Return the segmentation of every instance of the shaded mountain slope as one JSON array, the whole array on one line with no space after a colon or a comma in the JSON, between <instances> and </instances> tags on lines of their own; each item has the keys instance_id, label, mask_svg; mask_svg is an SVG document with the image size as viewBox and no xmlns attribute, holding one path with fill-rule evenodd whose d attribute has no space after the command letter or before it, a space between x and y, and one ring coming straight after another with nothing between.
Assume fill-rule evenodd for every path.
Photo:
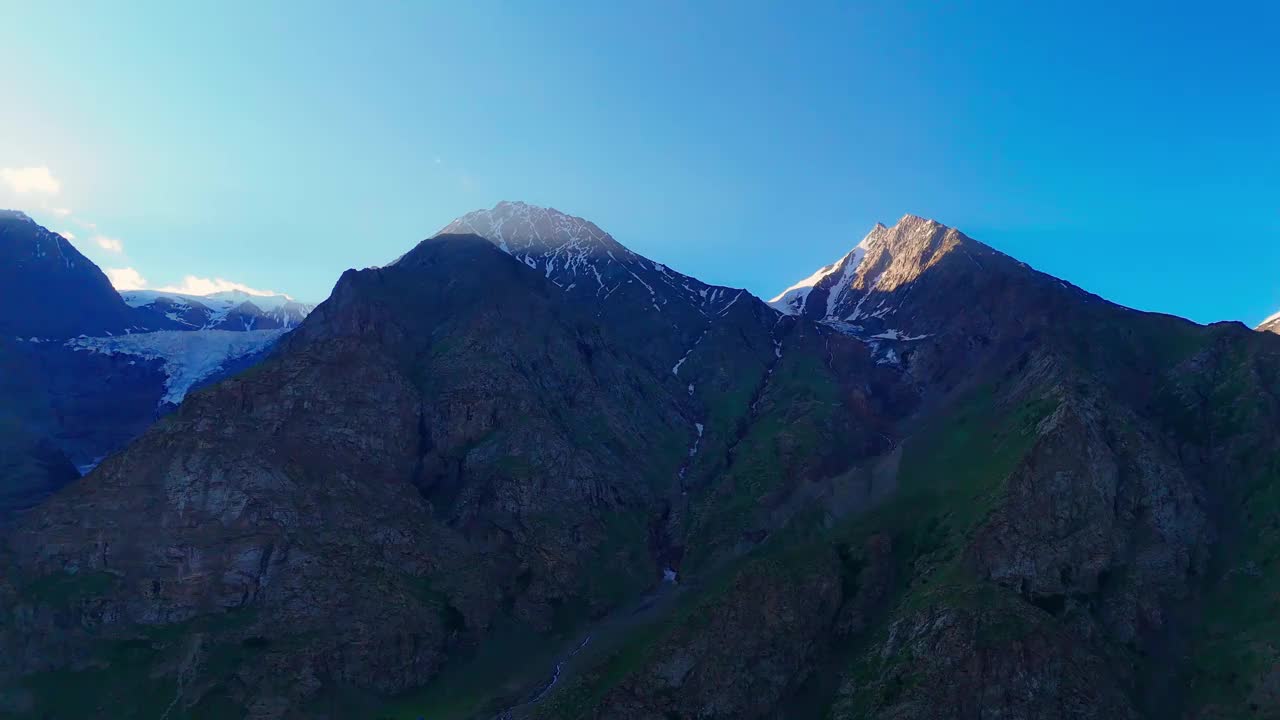
<instances>
[{"instance_id":1,"label":"shaded mountain slope","mask_svg":"<svg viewBox=\"0 0 1280 720\"><path fill-rule=\"evenodd\" d=\"M1030 268L940 224L909 216L882 229L780 314L747 295L711 314L688 294L662 295L602 237L530 251L545 228L477 237L445 234L424 242L388 268L346 272L333 293L261 366L193 395L179 411L32 514L7 539L13 573L0 582L0 643L12 649L0 670L9 712L85 716L107 706L168 717L487 717L640 718L980 718L1237 717L1274 711L1274 502L1280 391L1280 338L1228 324L1209 326L1123 309ZM97 689L86 706L55 690L71 682ZM620 279L579 295L572 276L595 277Z\"/></svg>"},{"instance_id":2,"label":"shaded mountain slope","mask_svg":"<svg viewBox=\"0 0 1280 720\"><path fill-rule=\"evenodd\" d=\"M650 583L660 572L645 555L648 527L630 514L651 501L652 488L673 478L692 432L651 376L635 373L573 308L548 301L554 290L543 277L476 238L449 238L424 244L392 268L345 274L334 293L273 358L243 377L197 394L131 448L46 506L14 535L17 552L40 568L117 578L101 643L124 642L166 625L243 611L257 618L231 636L211 635L208 652L258 634L279 643L236 674L206 678L210 685L179 693L182 703L215 702L225 694L248 706L317 701L299 693L312 675L322 678L310 692L348 684L359 690L389 692L422 684L434 674L450 644L467 644L497 621L549 628L560 604L602 605ZM291 636L324 629L323 635L294 648L273 630L284 626ZM178 662L189 648L167 647L154 662ZM89 537L101 537L111 549L96 552L84 544ZM151 591L136 593L140 578L149 578ZM96 508L84 525L86 503Z\"/></svg>"},{"instance_id":3,"label":"shaded mountain slope","mask_svg":"<svg viewBox=\"0 0 1280 720\"><path fill-rule=\"evenodd\" d=\"M834 494L819 497L803 512L730 582L666 623L649 628L538 711L544 717L785 717L798 705L837 717L1227 717L1253 706L1270 708L1268 666L1244 635L1246 626L1264 632L1268 621L1226 622L1225 588L1241 591L1243 576L1266 577L1262 559L1271 547L1259 511L1273 481L1277 343L1232 324L1208 327L1119 308L1034 271L949 229L908 217L866 254L872 262L845 279L872 289L836 287L850 310L820 316L821 326L861 339L921 393L922 410L897 424L907 440L861 471L830 479L878 494L876 479L893 486L878 505L844 517ZM783 566L825 576L838 611L780 612L775 632L750 613L762 593L741 584L748 578L778 574L778 552L789 558ZM769 643L747 657L801 656L765 671L719 656L717 642L742 634ZM1246 594L1248 608L1269 607L1264 586ZM880 314L860 324L850 320L859 302ZM1214 660L1187 662L1209 643ZM845 562L835 568L817 560L833 552ZM768 692L757 684L765 673L774 679ZM783 572L779 589L798 580Z\"/></svg>"},{"instance_id":4,"label":"shaded mountain slope","mask_svg":"<svg viewBox=\"0 0 1280 720\"><path fill-rule=\"evenodd\" d=\"M65 238L38 225L22 212L3 210L0 214L0 335L6 336L63 338L83 334L97 335L134 328L165 329L175 326L168 319L147 317L125 304L100 269L76 250Z\"/></svg>"}]
</instances>

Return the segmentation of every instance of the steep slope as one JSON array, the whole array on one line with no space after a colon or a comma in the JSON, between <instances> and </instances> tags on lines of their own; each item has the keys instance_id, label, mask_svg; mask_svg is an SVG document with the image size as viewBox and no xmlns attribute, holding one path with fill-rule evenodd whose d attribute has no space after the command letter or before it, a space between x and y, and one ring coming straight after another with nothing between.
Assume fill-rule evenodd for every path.
<instances>
[{"instance_id":1,"label":"steep slope","mask_svg":"<svg viewBox=\"0 0 1280 720\"><path fill-rule=\"evenodd\" d=\"M1276 333L1280 334L1280 313L1278 313L1269 317L1260 324L1256 329L1259 331Z\"/></svg>"},{"instance_id":2,"label":"steep slope","mask_svg":"<svg viewBox=\"0 0 1280 720\"><path fill-rule=\"evenodd\" d=\"M815 319L837 318L836 311L844 294L848 292L854 277L870 249L874 246L878 246L888 230L883 224L877 223L870 233L849 252L834 263L821 268L808 277L792 285L770 301L771 305L781 312L791 315L803 316Z\"/></svg>"},{"instance_id":3,"label":"steep slope","mask_svg":"<svg viewBox=\"0 0 1280 720\"><path fill-rule=\"evenodd\" d=\"M166 329L174 326L169 320L144 317L125 304L100 269L81 254L63 237L40 226L22 212L0 209L0 336L64 338L82 334L95 335L132 329Z\"/></svg>"},{"instance_id":4,"label":"steep slope","mask_svg":"<svg viewBox=\"0 0 1280 720\"><path fill-rule=\"evenodd\" d=\"M4 524L9 513L29 508L80 476L70 459L50 438L57 425L56 416L40 386L40 368L10 340L0 336L0 525Z\"/></svg>"}]
</instances>

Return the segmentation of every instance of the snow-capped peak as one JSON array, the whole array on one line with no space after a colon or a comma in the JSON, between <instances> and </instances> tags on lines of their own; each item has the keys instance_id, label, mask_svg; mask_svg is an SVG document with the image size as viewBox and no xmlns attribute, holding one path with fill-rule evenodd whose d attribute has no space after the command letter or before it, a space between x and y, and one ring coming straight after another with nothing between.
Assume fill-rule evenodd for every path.
<instances>
[{"instance_id":1,"label":"snow-capped peak","mask_svg":"<svg viewBox=\"0 0 1280 720\"><path fill-rule=\"evenodd\" d=\"M907 214L890 228L878 223L859 244L837 262L822 268L811 276L787 289L769 304L784 314L803 316L815 321L866 328L883 324L896 309L887 296L899 288L912 283L923 271L953 250L959 250L980 266L970 253L976 246L961 234L933 220Z\"/></svg>"},{"instance_id":2,"label":"snow-capped peak","mask_svg":"<svg viewBox=\"0 0 1280 720\"><path fill-rule=\"evenodd\" d=\"M831 291L844 285L853 277L872 245L887 229L882 223L876 223L872 230L851 250L837 261L821 268L811 275L789 287L768 303L782 313L793 315L802 314L814 289L820 286L828 290L827 311L823 313L824 317L832 314L834 304L838 293Z\"/></svg>"},{"instance_id":3,"label":"snow-capped peak","mask_svg":"<svg viewBox=\"0 0 1280 720\"><path fill-rule=\"evenodd\" d=\"M616 241L592 222L549 208L541 207L518 201L502 201L491 209L473 211L453 221L437 234L474 234L487 239L513 255L532 249L571 248L579 253L590 251L604 245L617 245Z\"/></svg>"},{"instance_id":4,"label":"snow-capped peak","mask_svg":"<svg viewBox=\"0 0 1280 720\"><path fill-rule=\"evenodd\" d=\"M700 315L709 317L725 311L745 291L706 284L633 252L592 222L554 209L541 207L522 202L504 201L490 209L471 212L451 222L436 235L473 234L482 237L527 266L542 273L551 282L567 292L602 302L632 297L655 312L661 312L671 303L692 308Z\"/></svg>"},{"instance_id":5,"label":"snow-capped peak","mask_svg":"<svg viewBox=\"0 0 1280 720\"><path fill-rule=\"evenodd\" d=\"M35 221L23 211L6 209L0 209L0 219L9 219L34 223Z\"/></svg>"},{"instance_id":6,"label":"snow-capped peak","mask_svg":"<svg viewBox=\"0 0 1280 720\"><path fill-rule=\"evenodd\" d=\"M234 289L203 295L196 295L160 290L138 290L120 292L125 303L135 308L148 308L183 326L193 329L251 330L294 327L303 320L315 306L297 302L287 294L256 294Z\"/></svg>"},{"instance_id":7,"label":"snow-capped peak","mask_svg":"<svg viewBox=\"0 0 1280 720\"><path fill-rule=\"evenodd\" d=\"M1280 334L1280 311L1264 319L1255 329L1257 330Z\"/></svg>"}]
</instances>

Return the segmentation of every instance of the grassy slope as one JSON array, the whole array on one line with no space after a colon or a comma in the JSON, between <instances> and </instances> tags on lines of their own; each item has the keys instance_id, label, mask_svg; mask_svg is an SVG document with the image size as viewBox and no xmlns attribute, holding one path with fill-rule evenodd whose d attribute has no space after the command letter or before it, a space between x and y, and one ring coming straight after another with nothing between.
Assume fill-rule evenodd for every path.
<instances>
[{"instance_id":1,"label":"grassy slope","mask_svg":"<svg viewBox=\"0 0 1280 720\"><path fill-rule=\"evenodd\" d=\"M1160 402L1180 436L1217 450L1209 481L1218 498L1221 536L1190 640L1183 676L1191 717L1222 719L1268 717L1280 701L1280 592L1280 444L1264 430L1275 425L1278 359L1276 338L1260 335L1248 342L1226 344L1217 354L1215 362L1206 363L1184 379L1181 391L1162 394Z\"/></svg>"},{"instance_id":2,"label":"grassy slope","mask_svg":"<svg viewBox=\"0 0 1280 720\"><path fill-rule=\"evenodd\" d=\"M839 717L868 717L902 690L899 682L911 682L912 658L897 656L885 658L863 652L870 644L884 639L889 621L927 606L997 608L1014 600L1008 591L974 577L962 563L962 552L1000 500L1006 478L1033 445L1036 425L1057 406L1051 396L1035 396L1010 402L997 398L989 387L979 387L949 412L933 419L915 433L904 449L897 494L880 508L853 521L839 532L847 556L856 557L867 536L886 532L892 539L898 582L886 616L864 636L851 639L838 655L849 661L841 677L842 685L868 689L838 700ZM893 684L885 685L881 677L894 677Z\"/></svg>"},{"instance_id":3,"label":"grassy slope","mask_svg":"<svg viewBox=\"0 0 1280 720\"><path fill-rule=\"evenodd\" d=\"M853 583L866 537L887 532L892 538L897 575L904 580L894 593L898 609L935 601L979 602L998 597L999 589L980 585L964 574L958 563L959 552L998 499L1003 480L1032 443L1035 425L1053 406L1053 402L1037 398L1019 404L1010 412L985 388L975 392L952 411L923 428L907 443L899 475L899 493L877 509L826 531L816 524L779 533L758 550L718 570L666 617L637 630L590 672L550 698L538 709L537 718L586 718L610 689L644 667L662 641L706 621L706 613L714 612L739 573L776 574L783 583L787 574L801 572L834 546L846 559L846 580ZM808 695L795 698L796 707L825 708L833 701L834 686L827 681L806 689ZM838 671L867 642L864 636L830 647L830 664Z\"/></svg>"}]
</instances>

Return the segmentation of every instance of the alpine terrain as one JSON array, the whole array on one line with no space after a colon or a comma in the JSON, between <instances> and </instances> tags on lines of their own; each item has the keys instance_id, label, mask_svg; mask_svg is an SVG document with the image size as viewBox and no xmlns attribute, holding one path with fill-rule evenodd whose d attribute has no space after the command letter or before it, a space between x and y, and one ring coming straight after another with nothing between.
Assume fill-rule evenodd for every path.
<instances>
[{"instance_id":1,"label":"alpine terrain","mask_svg":"<svg viewBox=\"0 0 1280 720\"><path fill-rule=\"evenodd\" d=\"M154 420L177 405L189 389L250 365L311 309L286 297L190 297L146 291L118 294L103 272L63 237L40 226L20 211L0 211L0 526L15 512L32 506L141 433Z\"/></svg>"},{"instance_id":2,"label":"alpine terrain","mask_svg":"<svg viewBox=\"0 0 1280 720\"><path fill-rule=\"evenodd\" d=\"M62 462L66 488L17 516L0 537L0 715L17 718L1280 718L1280 338L1236 323L1202 325L1109 303L934 221L907 215L891 226L878 225L849 253L765 303L744 290L708 285L627 249L591 221L513 201L462 216L388 266L347 271L316 308L248 369L173 397L174 375L140 405L177 405L121 450L75 481L55 450L34 440L28 464ZM76 300L96 309L94 329L7 329L4 349L24 373L35 367L24 352L52 345L120 372L169 363L128 344L143 328L211 327L226 304L147 294L111 299L90 266L67 245L8 219L0 243L40 236L30 272L52 272L48 256L88 277ZM0 378L6 397L23 397L32 411L48 409L39 384ZM41 308L50 327L80 314ZM258 305L254 329L274 310Z\"/></svg>"}]
</instances>

